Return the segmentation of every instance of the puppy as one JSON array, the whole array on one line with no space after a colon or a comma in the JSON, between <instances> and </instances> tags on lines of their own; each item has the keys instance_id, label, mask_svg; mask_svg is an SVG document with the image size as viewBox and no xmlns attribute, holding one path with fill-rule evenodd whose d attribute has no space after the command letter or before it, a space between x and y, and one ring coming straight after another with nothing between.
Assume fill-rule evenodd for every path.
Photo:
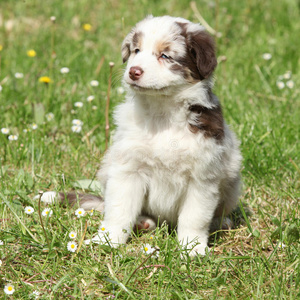
<instances>
[{"instance_id":1,"label":"puppy","mask_svg":"<svg viewBox=\"0 0 300 300\"><path fill-rule=\"evenodd\" d=\"M159 17L150 16L137 24L126 37L122 45L122 58L127 64L124 74L124 84L128 89L125 101L116 108L114 115L116 129L112 145L105 155L98 176L104 188L104 204L97 198L92 199L81 195L81 206L87 209L96 207L100 210L104 210L104 225L109 241L112 246L126 243L132 228L137 222L140 227L151 228L164 221L177 228L178 238L182 246L191 250L190 255L205 254L207 246L210 226L214 218L222 218L230 213L237 203L240 191L240 175L241 157L238 141L223 119L221 107L217 97L212 92L213 82L212 75L217 63L213 40L203 27L184 19L167 16ZM104 241L103 236L100 229L99 234L91 240L97 242Z\"/></svg>"}]
</instances>

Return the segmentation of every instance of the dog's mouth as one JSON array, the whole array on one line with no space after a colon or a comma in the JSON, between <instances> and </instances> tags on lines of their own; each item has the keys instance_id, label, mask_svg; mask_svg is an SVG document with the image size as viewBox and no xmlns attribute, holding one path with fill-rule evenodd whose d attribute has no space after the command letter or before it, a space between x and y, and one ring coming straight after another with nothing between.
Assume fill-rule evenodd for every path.
<instances>
[{"instance_id":1,"label":"dog's mouth","mask_svg":"<svg viewBox=\"0 0 300 300\"><path fill-rule=\"evenodd\" d=\"M129 83L130 88L134 90L135 92L147 94L157 94L164 95L169 94L172 89L171 86L156 87L150 86L142 86L136 83Z\"/></svg>"}]
</instances>

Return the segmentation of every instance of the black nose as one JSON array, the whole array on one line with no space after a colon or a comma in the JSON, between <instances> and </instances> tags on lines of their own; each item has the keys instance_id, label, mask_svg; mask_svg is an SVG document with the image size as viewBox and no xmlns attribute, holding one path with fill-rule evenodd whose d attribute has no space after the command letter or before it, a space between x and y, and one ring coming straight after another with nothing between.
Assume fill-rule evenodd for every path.
<instances>
[{"instance_id":1,"label":"black nose","mask_svg":"<svg viewBox=\"0 0 300 300\"><path fill-rule=\"evenodd\" d=\"M139 79L142 75L144 71L143 70L143 69L137 66L133 66L135 67L131 67L129 71L129 76L133 81L134 79L134 81Z\"/></svg>"}]
</instances>

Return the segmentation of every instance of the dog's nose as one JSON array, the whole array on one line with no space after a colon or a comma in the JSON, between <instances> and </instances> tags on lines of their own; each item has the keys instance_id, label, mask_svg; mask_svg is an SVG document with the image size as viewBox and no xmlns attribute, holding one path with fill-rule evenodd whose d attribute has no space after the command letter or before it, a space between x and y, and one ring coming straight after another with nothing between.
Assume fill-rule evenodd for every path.
<instances>
[{"instance_id":1,"label":"dog's nose","mask_svg":"<svg viewBox=\"0 0 300 300\"><path fill-rule=\"evenodd\" d=\"M129 71L129 76L133 81L134 79L134 81L139 79L142 75L144 71L143 70L143 69L137 66L133 66L135 67L131 67Z\"/></svg>"}]
</instances>

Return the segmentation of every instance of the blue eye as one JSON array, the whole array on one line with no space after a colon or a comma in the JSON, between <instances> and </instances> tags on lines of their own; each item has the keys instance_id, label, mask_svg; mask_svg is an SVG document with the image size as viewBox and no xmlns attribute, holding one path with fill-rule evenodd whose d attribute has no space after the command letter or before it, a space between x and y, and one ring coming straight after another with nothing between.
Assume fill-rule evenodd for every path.
<instances>
[{"instance_id":1,"label":"blue eye","mask_svg":"<svg viewBox=\"0 0 300 300\"><path fill-rule=\"evenodd\" d=\"M135 54L136 54L140 52L140 49L136 49L134 50Z\"/></svg>"},{"instance_id":2,"label":"blue eye","mask_svg":"<svg viewBox=\"0 0 300 300\"><path fill-rule=\"evenodd\" d=\"M162 53L161 58L165 59L169 59L170 57L164 54L163 55Z\"/></svg>"}]
</instances>

